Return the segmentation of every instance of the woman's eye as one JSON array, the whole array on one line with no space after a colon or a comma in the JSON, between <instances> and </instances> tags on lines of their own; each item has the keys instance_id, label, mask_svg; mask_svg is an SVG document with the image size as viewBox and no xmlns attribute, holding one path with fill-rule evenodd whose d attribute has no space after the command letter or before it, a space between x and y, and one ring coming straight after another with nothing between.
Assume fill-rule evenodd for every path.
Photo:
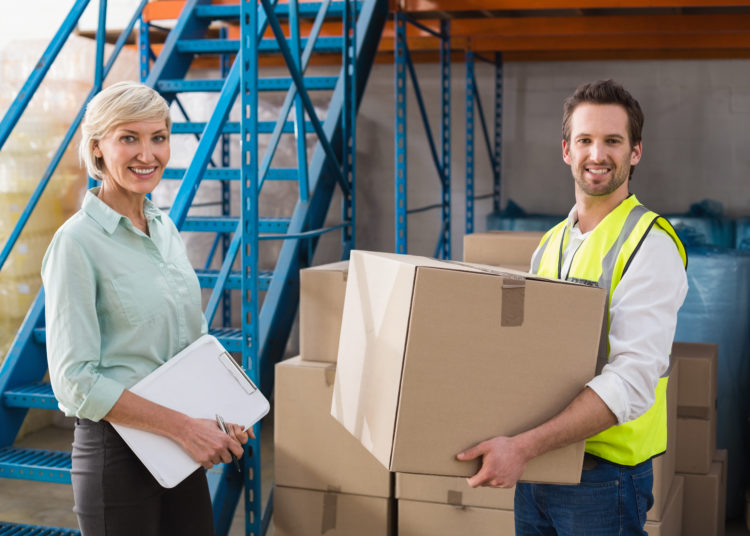
<instances>
[{"instance_id":1,"label":"woman's eye","mask_svg":"<svg viewBox=\"0 0 750 536\"><path fill-rule=\"evenodd\" d=\"M162 143L162 142L166 141L167 137L164 135L158 135L154 137L154 141L158 143Z\"/></svg>"},{"instance_id":2,"label":"woman's eye","mask_svg":"<svg viewBox=\"0 0 750 536\"><path fill-rule=\"evenodd\" d=\"M125 143L131 143L135 141L135 137L131 135L125 135L120 138L121 141Z\"/></svg>"}]
</instances>

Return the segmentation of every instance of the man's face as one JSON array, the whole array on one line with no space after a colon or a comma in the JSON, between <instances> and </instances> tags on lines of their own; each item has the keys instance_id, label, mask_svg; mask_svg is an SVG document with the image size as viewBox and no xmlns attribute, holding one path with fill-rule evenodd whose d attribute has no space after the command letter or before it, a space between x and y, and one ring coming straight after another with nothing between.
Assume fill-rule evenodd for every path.
<instances>
[{"instance_id":1,"label":"man's face","mask_svg":"<svg viewBox=\"0 0 750 536\"><path fill-rule=\"evenodd\" d=\"M563 160L570 166L575 182L576 190L588 196L596 197L609 195L615 192L627 192L630 167L637 164L641 157L641 142L631 147L628 131L628 120L626 112L622 106L613 104L584 104L577 106L571 117L570 142L562 141Z\"/></svg>"}]
</instances>

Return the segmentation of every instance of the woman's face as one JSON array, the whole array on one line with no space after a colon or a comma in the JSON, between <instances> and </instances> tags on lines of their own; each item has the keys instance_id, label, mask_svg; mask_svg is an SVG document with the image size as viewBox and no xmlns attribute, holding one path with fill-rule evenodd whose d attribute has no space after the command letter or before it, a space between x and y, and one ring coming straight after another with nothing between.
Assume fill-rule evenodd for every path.
<instances>
[{"instance_id":1,"label":"woman's face","mask_svg":"<svg viewBox=\"0 0 750 536\"><path fill-rule=\"evenodd\" d=\"M159 182L170 157L169 133L165 121L144 121L125 123L116 126L101 139L94 148L94 155L104 159L104 180L110 180L118 190L135 194L146 194L151 192Z\"/></svg>"}]
</instances>

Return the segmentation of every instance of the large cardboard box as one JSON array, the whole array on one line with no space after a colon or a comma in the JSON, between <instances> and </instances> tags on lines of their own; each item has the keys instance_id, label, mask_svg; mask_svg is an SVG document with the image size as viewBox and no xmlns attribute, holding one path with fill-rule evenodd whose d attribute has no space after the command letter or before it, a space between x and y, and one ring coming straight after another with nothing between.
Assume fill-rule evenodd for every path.
<instances>
[{"instance_id":1,"label":"large cardboard box","mask_svg":"<svg viewBox=\"0 0 750 536\"><path fill-rule=\"evenodd\" d=\"M348 261L340 262L312 267L300 271L300 352L302 359L313 361L336 362L341 321L348 268Z\"/></svg>"},{"instance_id":2,"label":"large cardboard box","mask_svg":"<svg viewBox=\"0 0 750 536\"><path fill-rule=\"evenodd\" d=\"M722 467L721 462L713 462L708 473L704 475L690 474L683 474L684 480L684 495L682 521L683 527L682 536L718 536L719 522L724 522L724 515L720 511L720 498Z\"/></svg>"},{"instance_id":3,"label":"large cardboard box","mask_svg":"<svg viewBox=\"0 0 750 536\"><path fill-rule=\"evenodd\" d=\"M681 536L682 528L683 495L684 491L684 480L682 476L677 475L673 480L669 498L666 505L663 516L661 521L647 521L644 528L649 536Z\"/></svg>"},{"instance_id":4,"label":"large cardboard box","mask_svg":"<svg viewBox=\"0 0 750 536\"><path fill-rule=\"evenodd\" d=\"M653 459L653 486L652 491L654 499L654 504L647 514L647 519L651 521L658 521L662 519L666 503L670 493L675 472L676 462L677 427L677 405L680 377L680 360L675 360L669 375L667 387L667 448L664 454Z\"/></svg>"},{"instance_id":5,"label":"large cardboard box","mask_svg":"<svg viewBox=\"0 0 750 536\"><path fill-rule=\"evenodd\" d=\"M392 475L352 436L330 415L330 408L336 364L304 361L297 357L278 363L275 370L275 418L274 433L275 449L274 458L276 483L283 486L384 497L392 496Z\"/></svg>"},{"instance_id":6,"label":"large cardboard box","mask_svg":"<svg viewBox=\"0 0 750 536\"><path fill-rule=\"evenodd\" d=\"M464 236L464 261L467 262L507 267L525 272L529 271L532 256L539 244L544 234L543 232L524 231L492 231L481 233L475 233Z\"/></svg>"},{"instance_id":7,"label":"large cardboard box","mask_svg":"<svg viewBox=\"0 0 750 536\"><path fill-rule=\"evenodd\" d=\"M398 500L398 536L455 536L459 535L484 536L513 536L515 532L513 512L508 510L462 506L406 500Z\"/></svg>"},{"instance_id":8,"label":"large cardboard box","mask_svg":"<svg viewBox=\"0 0 750 536\"><path fill-rule=\"evenodd\" d=\"M711 420L678 417L677 432L677 448L676 471L680 473L705 474L709 471L714 456L716 441L716 411L714 410Z\"/></svg>"},{"instance_id":9,"label":"large cardboard box","mask_svg":"<svg viewBox=\"0 0 750 536\"><path fill-rule=\"evenodd\" d=\"M711 419L716 408L717 392L717 344L689 343L676 342L673 346L672 357L680 361L681 365L680 374L680 382L681 386L678 399L678 415L681 417Z\"/></svg>"},{"instance_id":10,"label":"large cardboard box","mask_svg":"<svg viewBox=\"0 0 750 536\"><path fill-rule=\"evenodd\" d=\"M395 498L400 499L447 504L455 506L470 506L486 508L513 510L514 504L515 487L511 488L501 488L487 487L471 488L464 477L449 477L430 475L423 475L404 473L396 473L396 487Z\"/></svg>"},{"instance_id":11,"label":"large cardboard box","mask_svg":"<svg viewBox=\"0 0 750 536\"><path fill-rule=\"evenodd\" d=\"M274 490L274 536L390 536L394 535L393 520L393 499L283 487L277 485Z\"/></svg>"},{"instance_id":12,"label":"large cardboard box","mask_svg":"<svg viewBox=\"0 0 750 536\"><path fill-rule=\"evenodd\" d=\"M414 256L354 251L351 256L331 414L391 471L450 476L471 476L477 472L480 461L458 462L456 454L484 440L500 435L513 435L536 426L560 412L594 375L601 335L606 294L600 289L485 267L458 264ZM567 483L579 482L585 442L581 441L531 460L521 480Z\"/></svg>"}]
</instances>

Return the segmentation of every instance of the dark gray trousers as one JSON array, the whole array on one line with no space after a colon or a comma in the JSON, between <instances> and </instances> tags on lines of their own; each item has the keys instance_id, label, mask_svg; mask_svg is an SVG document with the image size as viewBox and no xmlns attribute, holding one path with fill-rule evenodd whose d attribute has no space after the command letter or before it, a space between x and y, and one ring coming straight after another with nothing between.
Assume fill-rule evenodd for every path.
<instances>
[{"instance_id":1,"label":"dark gray trousers","mask_svg":"<svg viewBox=\"0 0 750 536\"><path fill-rule=\"evenodd\" d=\"M161 487L111 425L104 421L96 422L77 418L72 453L72 482L75 504L74 511L77 515L82 536L166 536L170 535L193 536L210 536L214 535L212 508L204 469L200 468L176 487L169 489Z\"/></svg>"}]
</instances>

